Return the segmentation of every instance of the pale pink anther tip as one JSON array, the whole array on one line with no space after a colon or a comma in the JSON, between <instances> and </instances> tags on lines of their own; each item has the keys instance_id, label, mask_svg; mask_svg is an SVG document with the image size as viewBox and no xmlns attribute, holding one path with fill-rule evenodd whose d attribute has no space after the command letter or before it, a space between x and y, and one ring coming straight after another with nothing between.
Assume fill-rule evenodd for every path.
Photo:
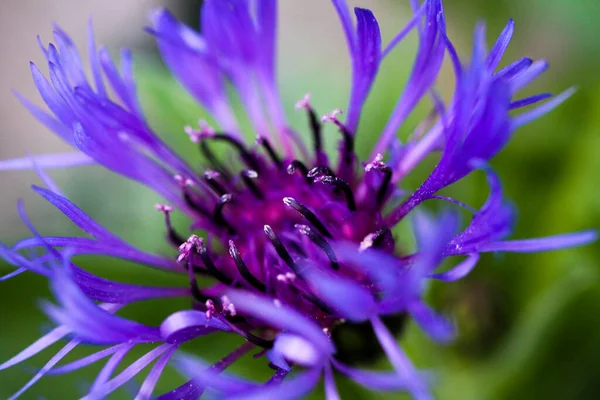
<instances>
[{"instance_id":1,"label":"pale pink anther tip","mask_svg":"<svg viewBox=\"0 0 600 400\"><path fill-rule=\"evenodd\" d=\"M228 313L233 317L236 316L237 312L235 307L234 304L230 303L227 308Z\"/></svg>"},{"instance_id":2,"label":"pale pink anther tip","mask_svg":"<svg viewBox=\"0 0 600 400\"><path fill-rule=\"evenodd\" d=\"M201 120L197 121L200 128L200 132L201 137L208 137L212 136L216 133L214 129L208 124L206 120L201 119Z\"/></svg>"},{"instance_id":3,"label":"pale pink anther tip","mask_svg":"<svg viewBox=\"0 0 600 400\"><path fill-rule=\"evenodd\" d=\"M331 113L327 114L324 115L321 119L322 122L330 122L328 121L336 122L337 120L337 116L343 113L342 110L338 108L339 109L334 109Z\"/></svg>"},{"instance_id":4,"label":"pale pink anther tip","mask_svg":"<svg viewBox=\"0 0 600 400\"><path fill-rule=\"evenodd\" d=\"M285 275L288 280L290 281L294 281L296 279L296 275L293 273L289 272L288 271Z\"/></svg>"},{"instance_id":5,"label":"pale pink anther tip","mask_svg":"<svg viewBox=\"0 0 600 400\"><path fill-rule=\"evenodd\" d=\"M232 200L233 195L230 193L225 193L227 194L223 194L220 198L220 201L223 202L228 202Z\"/></svg>"},{"instance_id":6,"label":"pale pink anther tip","mask_svg":"<svg viewBox=\"0 0 600 400\"><path fill-rule=\"evenodd\" d=\"M189 257L194 247L198 247L202 245L202 239L195 234L191 234L185 242L181 244L178 248L180 254L177 259L177 262L181 262Z\"/></svg>"},{"instance_id":7,"label":"pale pink anther tip","mask_svg":"<svg viewBox=\"0 0 600 400\"><path fill-rule=\"evenodd\" d=\"M258 178L258 173L254 170L246 170L245 172L244 170L244 175L249 178L254 179Z\"/></svg>"},{"instance_id":8,"label":"pale pink anther tip","mask_svg":"<svg viewBox=\"0 0 600 400\"><path fill-rule=\"evenodd\" d=\"M367 235L360 244L359 247L359 252L363 252L373 246L373 240L375 236L375 234L371 233Z\"/></svg>"},{"instance_id":9,"label":"pale pink anther tip","mask_svg":"<svg viewBox=\"0 0 600 400\"><path fill-rule=\"evenodd\" d=\"M173 207L167 204L161 204L157 203L156 205L155 203L155 209L158 211L165 213L169 213L169 212L173 211Z\"/></svg>"},{"instance_id":10,"label":"pale pink anther tip","mask_svg":"<svg viewBox=\"0 0 600 400\"><path fill-rule=\"evenodd\" d=\"M215 179L220 176L220 173L214 170L206 170L204 174L207 179Z\"/></svg>"},{"instance_id":11,"label":"pale pink anther tip","mask_svg":"<svg viewBox=\"0 0 600 400\"><path fill-rule=\"evenodd\" d=\"M223 313L227 314L228 313L232 316L236 316L236 310L234 305L226 295L225 295L221 297L222 305L222 309Z\"/></svg>"},{"instance_id":12,"label":"pale pink anther tip","mask_svg":"<svg viewBox=\"0 0 600 400\"><path fill-rule=\"evenodd\" d=\"M194 186L194 182L190 179L189 178L185 178L181 175L180 174L176 174L175 176L174 174L174 178L179 185L183 187Z\"/></svg>"},{"instance_id":13,"label":"pale pink anther tip","mask_svg":"<svg viewBox=\"0 0 600 400\"><path fill-rule=\"evenodd\" d=\"M303 109L301 108L308 109L310 106L310 102L311 94L309 93L307 93L301 100L297 101L296 105L295 106L296 109Z\"/></svg>"},{"instance_id":14,"label":"pale pink anther tip","mask_svg":"<svg viewBox=\"0 0 600 400\"><path fill-rule=\"evenodd\" d=\"M213 315L215 312L215 308L213 300L209 299L205 301L206 310L206 315L207 319L210 319Z\"/></svg>"},{"instance_id":15,"label":"pale pink anther tip","mask_svg":"<svg viewBox=\"0 0 600 400\"><path fill-rule=\"evenodd\" d=\"M382 162L384 156L380 153L378 153L375 157L370 163L366 164L365 169L364 167L365 172L369 172L373 169L376 168L380 168L386 165Z\"/></svg>"},{"instance_id":16,"label":"pale pink anther tip","mask_svg":"<svg viewBox=\"0 0 600 400\"><path fill-rule=\"evenodd\" d=\"M283 283L288 283L292 282L296 279L296 275L292 273L288 272L289 273L282 274L278 274L276 277L277 280Z\"/></svg>"},{"instance_id":17,"label":"pale pink anther tip","mask_svg":"<svg viewBox=\"0 0 600 400\"><path fill-rule=\"evenodd\" d=\"M188 125L189 126L185 126L184 129L185 133L189 136L190 140L194 143L198 143L199 142L201 138L200 136L200 132L195 130L190 126Z\"/></svg>"}]
</instances>

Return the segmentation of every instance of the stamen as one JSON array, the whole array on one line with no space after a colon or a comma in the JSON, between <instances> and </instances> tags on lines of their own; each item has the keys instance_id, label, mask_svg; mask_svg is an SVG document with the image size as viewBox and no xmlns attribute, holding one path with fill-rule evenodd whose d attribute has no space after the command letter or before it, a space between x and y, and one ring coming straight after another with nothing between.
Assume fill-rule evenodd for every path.
<instances>
[{"instance_id":1,"label":"stamen","mask_svg":"<svg viewBox=\"0 0 600 400\"><path fill-rule=\"evenodd\" d=\"M222 305L222 311L225 315L228 314L234 317L237 313L234 305L227 296L226 297L225 295L221 297Z\"/></svg>"},{"instance_id":2,"label":"stamen","mask_svg":"<svg viewBox=\"0 0 600 400\"><path fill-rule=\"evenodd\" d=\"M294 273L288 272L284 274L278 274L276 277L277 280L283 283L287 283L294 282L296 278L296 276Z\"/></svg>"},{"instance_id":3,"label":"stamen","mask_svg":"<svg viewBox=\"0 0 600 400\"><path fill-rule=\"evenodd\" d=\"M382 162L384 156L380 153L378 153L374 159L364 167L365 172L369 172L374 169L378 170L386 166L386 164Z\"/></svg>"},{"instance_id":4,"label":"stamen","mask_svg":"<svg viewBox=\"0 0 600 400\"><path fill-rule=\"evenodd\" d=\"M215 169L219 171L227 181L231 179L231 173L227 170L210 149L208 145L206 140L200 140L200 150L203 155Z\"/></svg>"},{"instance_id":5,"label":"stamen","mask_svg":"<svg viewBox=\"0 0 600 400\"><path fill-rule=\"evenodd\" d=\"M190 192L189 188L194 186L193 180L186 178L179 174L175 174L174 178L182 189L183 195L187 205L195 211L204 216L209 216L210 214L205 208L198 204L194 200Z\"/></svg>"},{"instance_id":6,"label":"stamen","mask_svg":"<svg viewBox=\"0 0 600 400\"><path fill-rule=\"evenodd\" d=\"M214 129L204 120L199 120L198 123L200 130L195 130L190 126L185 126L184 129L185 133L189 135L191 142L197 143L204 138L210 136L214 135L215 133Z\"/></svg>"},{"instance_id":7,"label":"stamen","mask_svg":"<svg viewBox=\"0 0 600 400\"><path fill-rule=\"evenodd\" d=\"M176 180L176 181L182 188L193 187L194 185L194 181L188 178L184 178L182 175L178 174L177 174L172 177Z\"/></svg>"},{"instance_id":8,"label":"stamen","mask_svg":"<svg viewBox=\"0 0 600 400\"><path fill-rule=\"evenodd\" d=\"M244 332L242 335L245 339L254 344L258 346L266 349L270 349L272 348L274 344L274 340L269 340L261 338L258 337L248 332Z\"/></svg>"},{"instance_id":9,"label":"stamen","mask_svg":"<svg viewBox=\"0 0 600 400\"><path fill-rule=\"evenodd\" d=\"M232 317L236 316L237 313L235 307L233 303L230 303L226 309L223 311L227 311Z\"/></svg>"},{"instance_id":10,"label":"stamen","mask_svg":"<svg viewBox=\"0 0 600 400\"><path fill-rule=\"evenodd\" d=\"M167 214L173 211L173 207L169 205L165 204L156 204L155 207L156 210Z\"/></svg>"},{"instance_id":11,"label":"stamen","mask_svg":"<svg viewBox=\"0 0 600 400\"><path fill-rule=\"evenodd\" d=\"M245 170L240 173L242 179L246 185L255 196L260 200L264 200L264 197L262 193L259 188L254 181L258 176L258 173L253 170Z\"/></svg>"},{"instance_id":12,"label":"stamen","mask_svg":"<svg viewBox=\"0 0 600 400\"><path fill-rule=\"evenodd\" d=\"M155 209L163 213L165 217L165 223L167 228L169 241L174 245L178 247L186 241L184 238L175 231L172 225L170 217L170 213L173 211L173 207L169 205L163 204L156 204Z\"/></svg>"},{"instance_id":13,"label":"stamen","mask_svg":"<svg viewBox=\"0 0 600 400\"><path fill-rule=\"evenodd\" d=\"M303 234L307 236L318 246L322 249L330 260L332 269L337 270L339 269L339 263L335 254L332 248L327 241L323 236L306 225L296 224L295 227Z\"/></svg>"},{"instance_id":14,"label":"stamen","mask_svg":"<svg viewBox=\"0 0 600 400\"><path fill-rule=\"evenodd\" d=\"M297 267L291 256L281 241L269 225L264 225L264 231L267 236L272 243L277 253L282 260L295 272L296 272Z\"/></svg>"},{"instance_id":15,"label":"stamen","mask_svg":"<svg viewBox=\"0 0 600 400\"><path fill-rule=\"evenodd\" d=\"M255 288L261 292L266 294L266 288L265 284L260 281L248 270L247 266L243 260L237 248L231 239L229 242L229 255L233 258L238 270L244 279L249 283Z\"/></svg>"},{"instance_id":16,"label":"stamen","mask_svg":"<svg viewBox=\"0 0 600 400\"><path fill-rule=\"evenodd\" d=\"M294 274L286 273L284 276L288 283L294 280L297 276L301 276L297 265L287 251L285 247L269 225L265 225L264 228L265 233L272 243L279 257L283 259L294 272ZM314 304L318 306L321 310L328 314L332 312L330 308L326 305L319 299L313 295L309 293L303 295L306 299L310 301ZM291 278L292 274L294 278Z\"/></svg>"},{"instance_id":17,"label":"stamen","mask_svg":"<svg viewBox=\"0 0 600 400\"><path fill-rule=\"evenodd\" d=\"M236 333L240 335L250 342L256 345L265 349L271 349L274 344L274 340L269 340L258 337L244 330L239 328L226 318L219 319L226 324ZM228 296L223 296L221 299L223 303L227 305L227 309L230 314L231 312L230 308L232 308L233 312L236 313L235 307L231 303L227 297Z\"/></svg>"},{"instance_id":18,"label":"stamen","mask_svg":"<svg viewBox=\"0 0 600 400\"><path fill-rule=\"evenodd\" d=\"M315 152L318 154L322 151L322 125L320 122L316 113L310 104L310 94L306 94L303 99L298 101L296 104L296 109L304 108L308 114L311 131L313 136Z\"/></svg>"},{"instance_id":19,"label":"stamen","mask_svg":"<svg viewBox=\"0 0 600 400\"><path fill-rule=\"evenodd\" d=\"M359 252L363 252L372 247L379 247L382 241L386 236L390 234L389 228L381 228L374 232L369 234L364 238L360 244L359 248Z\"/></svg>"},{"instance_id":20,"label":"stamen","mask_svg":"<svg viewBox=\"0 0 600 400\"><path fill-rule=\"evenodd\" d=\"M192 142L197 143L200 141L200 137L198 132L194 130L191 126L187 125L184 127L184 131L189 137Z\"/></svg>"},{"instance_id":21,"label":"stamen","mask_svg":"<svg viewBox=\"0 0 600 400\"><path fill-rule=\"evenodd\" d=\"M326 114L321 118L321 122L334 122L337 126L337 123L341 123L336 116L342 114L343 112L342 110L338 108L339 109L334 109L331 113L327 114Z\"/></svg>"},{"instance_id":22,"label":"stamen","mask_svg":"<svg viewBox=\"0 0 600 400\"><path fill-rule=\"evenodd\" d=\"M343 180L339 178L331 176L320 176L315 179L315 182L319 182L331 185L341 190L344 194L346 198L347 204L348 209L352 211L356 211L356 205L353 194L352 190L348 184Z\"/></svg>"},{"instance_id":23,"label":"stamen","mask_svg":"<svg viewBox=\"0 0 600 400\"><path fill-rule=\"evenodd\" d=\"M194 299L199 302L207 301L208 297L201 293L196 279L195 272L197 272L191 256L194 249L198 249L202 242L200 238L196 235L192 234L185 242L180 245L178 249L180 253L177 260L178 264L187 259L187 266L189 282L190 282L191 293ZM198 271L202 273L206 271Z\"/></svg>"},{"instance_id":24,"label":"stamen","mask_svg":"<svg viewBox=\"0 0 600 400\"><path fill-rule=\"evenodd\" d=\"M201 293L194 273L194 268L191 257L188 260L188 275L190 283L191 292L194 299L199 302L210 301L207 297ZM208 318L208 312L207 315Z\"/></svg>"},{"instance_id":25,"label":"stamen","mask_svg":"<svg viewBox=\"0 0 600 400\"><path fill-rule=\"evenodd\" d=\"M215 130L208 124L206 120L202 119L198 120L198 124L200 128L200 133L205 136L213 135L215 134Z\"/></svg>"},{"instance_id":26,"label":"stamen","mask_svg":"<svg viewBox=\"0 0 600 400\"><path fill-rule=\"evenodd\" d=\"M359 252L363 252L373 246L374 236L375 238L376 233L370 233L362 240L359 246Z\"/></svg>"},{"instance_id":27,"label":"stamen","mask_svg":"<svg viewBox=\"0 0 600 400\"><path fill-rule=\"evenodd\" d=\"M213 218L217 224L225 226L228 230L230 234L234 234L235 230L225 219L223 215L223 209L226 205L232 201L232 195L228 193L221 196L214 210L213 214Z\"/></svg>"},{"instance_id":28,"label":"stamen","mask_svg":"<svg viewBox=\"0 0 600 400\"><path fill-rule=\"evenodd\" d=\"M258 162L254 156L247 150L243 143L239 141L234 137L224 133L217 133L207 138L216 141L223 141L233 146L240 154L240 156L248 166L252 169L256 170L260 170L260 166Z\"/></svg>"},{"instance_id":29,"label":"stamen","mask_svg":"<svg viewBox=\"0 0 600 400\"><path fill-rule=\"evenodd\" d=\"M286 277L288 281L292 282L296 279L296 275L292 273L289 272L285 274L285 278Z\"/></svg>"},{"instance_id":30,"label":"stamen","mask_svg":"<svg viewBox=\"0 0 600 400\"><path fill-rule=\"evenodd\" d=\"M179 255L176 262L180 263L184 260L189 258L192 253L192 250L200 243L200 239L197 235L193 234L178 247Z\"/></svg>"},{"instance_id":31,"label":"stamen","mask_svg":"<svg viewBox=\"0 0 600 400\"><path fill-rule=\"evenodd\" d=\"M321 120L323 122L333 122L338 128L343 137L344 141L344 161L349 165L352 161L352 157L354 153L354 138L352 134L348 128L336 117L343 112L341 109L335 109L329 114L324 115Z\"/></svg>"},{"instance_id":32,"label":"stamen","mask_svg":"<svg viewBox=\"0 0 600 400\"><path fill-rule=\"evenodd\" d=\"M257 136L256 141L257 144L263 146L265 149L267 153L273 162L278 168L282 168L282 163L280 158L275 151L268 140L265 138L261 136Z\"/></svg>"},{"instance_id":33,"label":"stamen","mask_svg":"<svg viewBox=\"0 0 600 400\"><path fill-rule=\"evenodd\" d=\"M205 180L210 187L220 196L224 195L227 191L226 190L217 180L217 179L220 175L217 171L211 170L206 170L204 174L204 176Z\"/></svg>"},{"instance_id":34,"label":"stamen","mask_svg":"<svg viewBox=\"0 0 600 400\"><path fill-rule=\"evenodd\" d=\"M307 176L311 178L313 178L324 175L331 176L335 176L335 173L327 166L318 166L313 168L308 172Z\"/></svg>"},{"instance_id":35,"label":"stamen","mask_svg":"<svg viewBox=\"0 0 600 400\"><path fill-rule=\"evenodd\" d=\"M316 216L315 214L306 207L298 202L294 199L290 197L286 197L282 200L286 205L294 209L298 212L305 218L318 230L326 237L332 238L331 234L320 220Z\"/></svg>"},{"instance_id":36,"label":"stamen","mask_svg":"<svg viewBox=\"0 0 600 400\"><path fill-rule=\"evenodd\" d=\"M215 308L214 301L211 299L207 299L205 303L206 309L207 309L205 313L206 314L206 318L210 320L214 314L216 310Z\"/></svg>"},{"instance_id":37,"label":"stamen","mask_svg":"<svg viewBox=\"0 0 600 400\"><path fill-rule=\"evenodd\" d=\"M307 182L310 183L312 182L312 179L308 177L309 170L308 169L305 164L298 160L293 160L288 166L286 170L289 175L290 175L294 174L296 170L299 170L304 177L305 177Z\"/></svg>"},{"instance_id":38,"label":"stamen","mask_svg":"<svg viewBox=\"0 0 600 400\"><path fill-rule=\"evenodd\" d=\"M382 161L383 157L379 152L373 161L369 163L365 166L365 172L369 172L374 169L379 171L383 173L384 175L381 185L377 193L376 199L377 205L381 205L386 195L392 178L393 172L391 168L386 164Z\"/></svg>"},{"instance_id":39,"label":"stamen","mask_svg":"<svg viewBox=\"0 0 600 400\"><path fill-rule=\"evenodd\" d=\"M311 95L310 93L306 93L302 99L297 101L295 107L298 110L303 108L306 109L310 107L310 101Z\"/></svg>"},{"instance_id":40,"label":"stamen","mask_svg":"<svg viewBox=\"0 0 600 400\"><path fill-rule=\"evenodd\" d=\"M214 278L228 286L232 284L233 280L229 278L225 275L219 270L217 268L208 253L207 249L204 245L202 238L199 238L197 248L197 250L206 269Z\"/></svg>"}]
</instances>

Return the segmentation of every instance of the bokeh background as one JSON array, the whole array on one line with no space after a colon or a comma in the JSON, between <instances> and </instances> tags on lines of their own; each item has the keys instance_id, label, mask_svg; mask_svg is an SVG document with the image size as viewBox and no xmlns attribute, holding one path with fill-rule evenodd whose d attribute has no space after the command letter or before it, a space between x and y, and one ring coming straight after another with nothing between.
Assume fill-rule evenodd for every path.
<instances>
[{"instance_id":1,"label":"bokeh background","mask_svg":"<svg viewBox=\"0 0 600 400\"><path fill-rule=\"evenodd\" d=\"M400 339L418 366L436 371L436 395L442 399L592 399L600 394L600 247L594 244L585 248L544 254L485 256L475 272L460 283L431 286L430 301L456 319L461 335L453 345L442 347L432 343L410 324ZM499 1L445 0L450 36L464 58L470 53L472 29L479 19L487 21L490 46L510 16L516 20L516 32L504 62L523 56L549 59L552 68L529 91L558 93L575 84L578 93L553 113L518 131L509 146L491 162L503 178L506 194L518 207L519 217L514 237L521 238L598 227L600 223L600 194L597 175L600 170L600 3L594 0L505 0ZM66 146L34 121L11 94L13 88L41 105L30 77L28 63L31 59L45 70L35 37L40 34L44 43L51 41L51 22L59 23L84 50L87 19L93 16L98 41L107 45L116 56L120 47L134 48L141 99L153 127L191 162L196 156L182 129L205 114L177 85L161 65L151 37L142 31L150 9L164 5L191 24L196 24L200 1L118 0L2 0L0 10L0 159L67 150ZM326 0L282 1L280 7L279 74L282 93L293 126L305 130L304 116L293 111L294 102L311 91L314 105L322 113L347 105L349 66L345 42L333 8ZM152 209L157 197L148 190L96 167L50 172L71 199L111 229L138 246L164 254L172 252L163 239L162 217ZM0 360L6 360L39 337L49 326L39 307L40 300L51 298L45 278L27 273L0 284ZM78 234L65 217L31 193L29 185L40 181L32 172L1 172L0 177L0 241L10 244L28 234L16 215L16 200L23 197L32 220L44 234ZM397 99L410 70L417 42L414 33L386 60L362 118L358 147L364 156ZM109 259L89 257L78 260L81 266L116 280L178 285L180 278ZM65 377L46 377L22 397L26 399L76 399L100 369L101 363ZM386 43L409 18L408 0L350 1L372 9L379 20ZM0 372L0 400L8 397L27 381L34 369L44 364L58 347L54 347L20 366ZM448 190L448 194L479 207L488 195L483 177L476 174ZM155 324L169 311L187 305L182 301L129 307L124 315ZM215 345L221 338L199 340L188 348L211 360L219 359L232 344ZM339 386L343 399L405 398L401 395L370 393L339 379ZM164 392L183 381L175 372L167 372L157 389ZM435 162L431 159L405 183L413 189ZM400 134L408 134L428 110L424 105L406 123ZM447 95L452 89L452 76L446 65L438 87ZM264 376L268 371L256 371L251 361L236 367L234 371ZM128 398L132 394L123 388L113 398ZM0 276L11 271L9 266L0 264ZM314 398L322 397L322 390L316 390ZM386 367L381 360L374 367Z\"/></svg>"}]
</instances>

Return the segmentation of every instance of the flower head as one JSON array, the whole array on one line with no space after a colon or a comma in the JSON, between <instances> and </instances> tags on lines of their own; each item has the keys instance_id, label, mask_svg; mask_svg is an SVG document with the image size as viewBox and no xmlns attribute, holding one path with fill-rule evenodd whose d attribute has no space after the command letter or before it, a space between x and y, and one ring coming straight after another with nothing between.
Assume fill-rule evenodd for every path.
<instances>
[{"instance_id":1,"label":"flower head","mask_svg":"<svg viewBox=\"0 0 600 400\"><path fill-rule=\"evenodd\" d=\"M355 22L344 0L332 0L341 22L351 56L352 84L348 107L319 117L306 94L295 107L308 115L311 151L287 123L275 79L276 0L206 0L202 11L202 34L180 23L166 9L154 12L149 30L155 37L164 60L177 79L212 116L219 126L211 127L204 120L183 129L210 166L200 172L188 165L151 130L141 109L132 72L132 55L124 50L119 70L105 49L96 50L91 27L89 39L92 82L87 79L80 56L67 34L55 26L55 45L42 46L48 65L50 81L32 64L33 79L51 114L18 96L35 118L79 151L66 155L36 157L0 162L0 168L34 167L49 188L34 187L35 191L61 211L91 237L39 236L20 205L20 214L34 236L0 249L0 256L18 268L13 275L30 270L48 277L58 304L45 303L43 309L58 327L0 366L0 370L21 362L65 337L70 340L13 399L46 374L66 373L110 357L85 398L103 398L153 363L135 398L148 399L170 359L191 381L158 398L197 398L208 388L230 398L293 398L308 393L324 375L327 398L336 398L333 369L374 390L402 390L421 400L431 397L425 375L414 368L384 321L413 319L434 341L447 342L454 336L454 325L427 305L422 296L428 279L452 281L462 278L475 266L482 251L541 251L583 244L595 239L593 232L519 241L503 241L512 228L513 210L503 199L499 179L486 163L503 147L515 129L551 110L570 94L570 90L516 117L511 111L549 98L546 93L515 101L512 96L541 73L547 64L523 59L495 72L514 29L511 20L489 53L485 51L483 25L476 29L471 59L464 63L447 37L441 0L427 0L416 8L412 19L383 51L378 23L370 10L355 8ZM42 169L96 163L152 188L169 203L154 206L163 216L173 254L166 258L139 250L107 230L61 194ZM410 78L370 157L360 168L355 145L363 105L385 56L413 29L418 31L420 43ZM78 267L72 259L79 254L100 254L182 274L182 287L174 288L126 284L101 278ZM367 371L354 366L336 332L370 325L394 372ZM475 215L462 232L457 214L447 210L437 217L415 210L414 229L418 247L413 254L400 254L392 228L426 200L443 200L469 209ZM135 301L173 297L189 297L190 307L165 316L160 326L148 326L116 315L119 309ZM202 360L177 352L181 344L218 331L240 337L240 347L209 368ZM478 169L486 172L490 186L490 197L480 211L435 193ZM266 383L248 381L222 371L249 351L276 371ZM397 186L424 156L439 150L441 160L423 184L404 198ZM434 108L422 130L400 145L395 134L417 104L430 99ZM457 85L451 103L444 105L435 92L436 79L446 53L452 58ZM227 83L239 94L257 140L247 142L227 97ZM336 164L323 149L322 123L333 123L341 135ZM114 373L128 351L143 343L154 343L154 348L120 372ZM86 344L100 348L88 357L56 366L74 347ZM182 212L192 220L189 233L178 232L171 223L171 213ZM456 256L468 256L448 271L436 272L443 259ZM234 162L224 162L213 149L215 142L228 146ZM207 274L213 284L202 287L196 277Z\"/></svg>"}]
</instances>

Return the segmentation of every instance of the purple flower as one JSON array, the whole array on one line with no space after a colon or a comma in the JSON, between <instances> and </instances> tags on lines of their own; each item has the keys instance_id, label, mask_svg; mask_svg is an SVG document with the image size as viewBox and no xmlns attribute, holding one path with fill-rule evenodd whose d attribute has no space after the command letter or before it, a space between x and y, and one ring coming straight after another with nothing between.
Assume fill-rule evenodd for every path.
<instances>
[{"instance_id":1,"label":"purple flower","mask_svg":"<svg viewBox=\"0 0 600 400\"><path fill-rule=\"evenodd\" d=\"M475 266L482 251L546 251L593 242L594 231L518 241L503 240L512 230L513 210L504 200L499 179L486 163L504 146L516 128L548 112L572 94L570 90L554 98L546 93L514 101L513 96L546 69L546 63L523 58L495 72L514 30L511 20L489 53L485 50L483 25L475 30L474 48L469 62L461 60L447 37L441 0L413 1L414 17L383 51L378 23L371 11L356 7L353 18L344 0L331 0L341 21L351 57L352 83L345 121L338 110L319 118L306 95L296 106L307 113L312 150L308 151L300 136L287 124L276 82L275 63L277 2L273 0L206 0L202 11L202 34L180 23L166 9L154 12L150 29L170 70L217 122L215 129L204 122L184 129L210 166L200 172L183 161L150 128L141 109L132 72L132 55L123 50L119 69L104 48L97 50L90 24L89 47L92 82L87 79L81 58L69 37L57 26L54 32L55 45L41 46L48 63L49 81L33 63L32 76L50 114L16 94L36 119L77 149L75 153L31 157L0 162L0 169L34 168L48 188L33 187L37 193L61 211L88 237L41 236L30 222L20 202L19 213L34 235L11 246L1 245L0 255L17 270L2 280L31 270L48 278L57 303L43 303L43 310L57 327L1 366L2 370L22 362L60 340L69 341L13 398L18 397L44 375L63 374L108 359L84 399L102 398L125 384L152 364L135 398L150 399L160 375L171 359L190 381L157 398L164 399L196 399L207 389L229 398L296 398L309 393L323 376L327 399L338 399L333 373L334 369L366 388L383 391L406 391L419 400L431 398L426 375L415 368L398 344L386 318L412 318L434 341L447 342L455 335L453 323L429 307L422 297L429 279L452 281L462 278ZM163 215L173 254L166 258L142 251L116 236L67 199L43 170L96 163L152 188L169 203L154 206ZM413 29L417 29L420 43L410 78L371 155L360 170L354 146L362 109L384 57ZM119 258L182 275L182 287L157 287L120 283L91 274L75 264L73 258L86 253ZM340 329L367 326L394 368L387 373L353 367L335 333ZM414 211L415 254L398 254L392 229L422 202L437 198L472 210L473 218L462 232L458 215L448 210L433 218L421 209ZM189 297L190 307L165 316L160 326L148 326L116 315L121 308L146 299ZM490 187L489 198L480 211L435 193L478 169L486 172ZM240 346L214 365L178 351L184 342L220 331L239 337ZM249 352L276 371L267 382L255 382L222 371ZM429 153L441 151L440 161L423 184L402 201L398 187L404 177ZM398 128L418 103L431 100L434 108L428 121L404 144L395 139ZM456 90L448 106L440 101L434 88L444 55L449 54L456 74ZM253 144L247 142L229 102L227 84L238 93L257 137ZM325 121L335 124L341 136L336 166L323 149L322 125ZM185 213L192 221L189 233L176 232L170 221L173 212ZM123 359L136 345L153 343L151 350L123 369ZM84 345L97 348L91 355L58 365L73 348ZM216 142L229 146L234 162L225 163L211 147ZM443 259L456 256L468 256L446 272L436 272ZM512 111L550 98L538 107L514 116ZM198 285L197 275L209 276L210 286Z\"/></svg>"}]
</instances>

